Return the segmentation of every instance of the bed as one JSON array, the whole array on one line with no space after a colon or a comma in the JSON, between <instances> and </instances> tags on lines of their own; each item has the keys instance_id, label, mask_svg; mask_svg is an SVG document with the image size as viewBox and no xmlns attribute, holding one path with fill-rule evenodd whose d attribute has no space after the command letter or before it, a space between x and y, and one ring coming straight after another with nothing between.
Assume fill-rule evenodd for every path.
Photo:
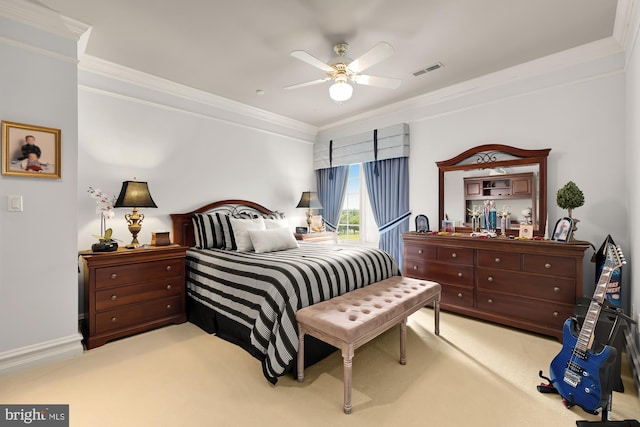
<instances>
[{"instance_id":1,"label":"bed","mask_svg":"<svg viewBox=\"0 0 640 427\"><path fill-rule=\"evenodd\" d=\"M226 200L208 204L191 212L172 215L174 243L188 246L186 268L187 310L188 320L208 332L240 346L261 361L264 377L274 385L280 376L290 373L295 373L298 343L297 326L294 313L299 309L399 274L398 266L390 255L375 248L347 245L316 244L296 241L284 215L253 202L242 200ZM305 343L305 364L310 366L336 349L316 340ZM242 228L253 222L266 225L261 229ZM247 249L247 233L255 246Z\"/></svg>"}]
</instances>

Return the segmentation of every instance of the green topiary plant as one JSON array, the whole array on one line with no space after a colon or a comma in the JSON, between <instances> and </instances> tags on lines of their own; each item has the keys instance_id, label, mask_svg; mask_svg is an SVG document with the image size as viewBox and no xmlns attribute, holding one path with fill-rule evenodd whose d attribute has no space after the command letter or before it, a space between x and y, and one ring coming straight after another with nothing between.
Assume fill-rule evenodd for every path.
<instances>
[{"instance_id":1,"label":"green topiary plant","mask_svg":"<svg viewBox=\"0 0 640 427\"><path fill-rule=\"evenodd\" d=\"M557 205L561 208L568 210L568 216L572 218L572 210L576 208L584 205L585 200L583 192L579 188L573 181L569 181L566 185L557 191Z\"/></svg>"}]
</instances>

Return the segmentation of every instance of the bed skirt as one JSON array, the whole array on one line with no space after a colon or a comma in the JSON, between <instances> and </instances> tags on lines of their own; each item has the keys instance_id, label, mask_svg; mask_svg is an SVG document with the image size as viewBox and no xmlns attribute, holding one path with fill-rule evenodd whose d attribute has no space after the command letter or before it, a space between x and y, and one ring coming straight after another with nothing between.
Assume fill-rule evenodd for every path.
<instances>
[{"instance_id":1,"label":"bed skirt","mask_svg":"<svg viewBox=\"0 0 640 427\"><path fill-rule=\"evenodd\" d=\"M264 360L264 355L258 353L255 348L250 344L250 329L234 321L191 298L187 297L186 302L188 321L194 324L209 334L216 334L216 336L224 340L239 346L261 362ZM315 338L315 337L307 335L305 338L304 360L305 368L310 366L322 360L337 350L337 348ZM297 358L294 358L293 363L287 370L288 375L289 373L295 377L297 370Z\"/></svg>"}]
</instances>

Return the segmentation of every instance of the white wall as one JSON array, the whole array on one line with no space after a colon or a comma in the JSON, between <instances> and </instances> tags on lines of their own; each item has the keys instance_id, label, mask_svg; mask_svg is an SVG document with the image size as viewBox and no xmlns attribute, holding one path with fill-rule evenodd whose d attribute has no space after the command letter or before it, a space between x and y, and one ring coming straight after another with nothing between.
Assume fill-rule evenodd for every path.
<instances>
[{"instance_id":1,"label":"white wall","mask_svg":"<svg viewBox=\"0 0 640 427\"><path fill-rule=\"evenodd\" d=\"M0 176L0 374L21 368L26 359L32 364L78 354L82 351L77 324L77 155L77 74L76 57L77 41L70 31L66 36L51 33L7 18L0 13L0 115L1 120L61 129L61 179L50 179L9 176ZM23 212L7 212L7 195L22 195L24 208Z\"/></svg>"},{"instance_id":2,"label":"white wall","mask_svg":"<svg viewBox=\"0 0 640 427\"><path fill-rule=\"evenodd\" d=\"M390 112L380 117L364 119L353 125L324 130L318 135L322 140L387 125L393 122L409 122L411 137L410 174L410 205L413 215L426 214L433 225L437 224L438 212L438 172L435 162L448 159L467 149L481 144L496 143L531 149L551 148L548 164L548 213L551 226L567 212L556 206L555 192L571 179L584 191L586 201L584 206L574 210L573 215L580 220L576 238L592 242L597 248L609 233L620 246L628 247L630 243L628 231L629 211L624 168L624 98L624 76L622 69L621 55L613 55L579 67L566 68L538 77L509 82L480 91L475 90L446 101L421 105L399 112ZM592 296L595 267L590 262L591 251L586 253L585 260L585 295ZM573 80L572 75L583 73L588 67L596 71L582 80Z\"/></svg>"},{"instance_id":3,"label":"white wall","mask_svg":"<svg viewBox=\"0 0 640 427\"><path fill-rule=\"evenodd\" d=\"M638 38L640 30L640 5L637 1L635 12L629 26L627 54L626 79L626 139L625 156L627 191L626 196L629 200L629 210L630 248L625 254L629 261L625 271L633 273L634 257L640 255L640 228L636 216L640 209L640 195L638 191L640 187L640 172L638 165L640 157L640 42ZM630 274L633 292L631 303L634 309L633 316L637 322L640 316L640 274ZM640 346L640 326L636 324L637 340Z\"/></svg>"}]
</instances>

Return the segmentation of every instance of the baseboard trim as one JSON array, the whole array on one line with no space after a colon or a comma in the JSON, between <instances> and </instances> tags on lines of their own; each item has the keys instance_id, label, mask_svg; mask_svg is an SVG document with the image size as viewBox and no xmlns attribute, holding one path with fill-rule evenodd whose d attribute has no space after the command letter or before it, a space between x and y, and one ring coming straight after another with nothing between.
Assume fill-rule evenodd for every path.
<instances>
[{"instance_id":1,"label":"baseboard trim","mask_svg":"<svg viewBox=\"0 0 640 427\"><path fill-rule=\"evenodd\" d=\"M0 375L4 375L9 373L47 364L52 362L69 358L82 354L83 350L81 334L74 334L69 336L24 347L0 353Z\"/></svg>"}]
</instances>

